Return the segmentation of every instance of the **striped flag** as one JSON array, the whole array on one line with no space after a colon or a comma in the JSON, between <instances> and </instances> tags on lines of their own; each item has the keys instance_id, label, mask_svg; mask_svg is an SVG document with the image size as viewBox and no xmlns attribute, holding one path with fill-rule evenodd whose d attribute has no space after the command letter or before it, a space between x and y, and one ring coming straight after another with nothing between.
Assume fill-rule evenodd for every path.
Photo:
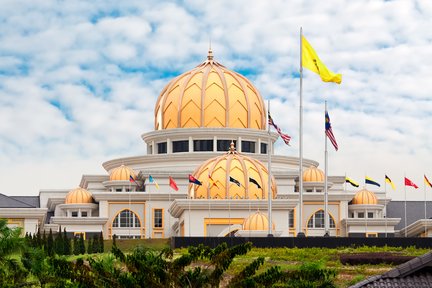
<instances>
[{"instance_id":1,"label":"striped flag","mask_svg":"<svg viewBox=\"0 0 432 288\"><path fill-rule=\"evenodd\" d=\"M385 181L390 184L393 190L396 190L395 185L390 178L386 175L385 176Z\"/></svg>"},{"instance_id":2,"label":"striped flag","mask_svg":"<svg viewBox=\"0 0 432 288\"><path fill-rule=\"evenodd\" d=\"M334 134L333 134L331 125L329 116L327 111L325 111L325 132L330 141L334 147L337 152L338 148L338 145L335 138Z\"/></svg>"},{"instance_id":3,"label":"striped flag","mask_svg":"<svg viewBox=\"0 0 432 288\"><path fill-rule=\"evenodd\" d=\"M289 141L290 143L291 138L292 137L287 134L284 134L281 130L274 122L271 116L270 117L270 113L268 113L268 124L272 126L276 129L277 133L278 133L285 143L286 145L290 146Z\"/></svg>"},{"instance_id":4,"label":"striped flag","mask_svg":"<svg viewBox=\"0 0 432 288\"><path fill-rule=\"evenodd\" d=\"M424 179L425 183L426 184L430 187L432 187L432 183L430 182L426 176L427 175L424 175Z\"/></svg>"}]
</instances>

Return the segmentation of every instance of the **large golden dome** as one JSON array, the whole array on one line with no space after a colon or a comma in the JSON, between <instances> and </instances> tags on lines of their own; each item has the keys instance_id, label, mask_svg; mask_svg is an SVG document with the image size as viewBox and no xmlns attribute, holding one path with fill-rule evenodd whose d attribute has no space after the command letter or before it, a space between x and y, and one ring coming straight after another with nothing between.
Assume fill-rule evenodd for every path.
<instances>
[{"instance_id":1,"label":"large golden dome","mask_svg":"<svg viewBox=\"0 0 432 288\"><path fill-rule=\"evenodd\" d=\"M303 181L306 182L324 182L325 180L325 175L323 171L314 166L311 166L304 171L303 176Z\"/></svg>"},{"instance_id":2,"label":"large golden dome","mask_svg":"<svg viewBox=\"0 0 432 288\"><path fill-rule=\"evenodd\" d=\"M257 212L251 215L247 218L245 220L243 223L243 230L262 230L267 231L269 227L268 226L269 221L267 215L259 211L257 211ZM273 222L272 224L272 230L276 229L275 228L275 226Z\"/></svg>"},{"instance_id":3,"label":"large golden dome","mask_svg":"<svg viewBox=\"0 0 432 288\"><path fill-rule=\"evenodd\" d=\"M266 129L266 117L264 103L260 94L250 81L243 76L228 69L214 60L210 49L207 60L190 71L184 73L170 81L162 91L156 103L155 110L155 130L175 128L218 127Z\"/></svg>"},{"instance_id":4,"label":"large golden dome","mask_svg":"<svg viewBox=\"0 0 432 288\"><path fill-rule=\"evenodd\" d=\"M91 193L87 190L83 188L79 187L77 188L72 190L67 193L65 200L65 204L83 204L92 203L93 199Z\"/></svg>"},{"instance_id":5,"label":"large golden dome","mask_svg":"<svg viewBox=\"0 0 432 288\"><path fill-rule=\"evenodd\" d=\"M193 172L194 177L204 184L200 186L189 184L189 195L193 195L194 198L205 199L267 199L268 193L268 178L269 176L267 168L259 161L241 154L236 151L232 142L230 150L227 154L209 159ZM272 197L275 198L277 192L274 178L272 177L271 183ZM230 176L241 183L240 187L230 181ZM209 174L217 186L210 184ZM255 180L261 188L252 182Z\"/></svg>"},{"instance_id":6,"label":"large golden dome","mask_svg":"<svg viewBox=\"0 0 432 288\"><path fill-rule=\"evenodd\" d=\"M358 191L355 195L351 202L351 204L366 204L371 205L378 204L378 200L375 194L375 193L372 192L365 189L361 189L363 190Z\"/></svg>"},{"instance_id":7,"label":"large golden dome","mask_svg":"<svg viewBox=\"0 0 432 288\"><path fill-rule=\"evenodd\" d=\"M136 175L134 171L130 168L128 166L122 165L112 170L110 174L110 181L129 181L131 176L135 179L136 179Z\"/></svg>"}]
</instances>

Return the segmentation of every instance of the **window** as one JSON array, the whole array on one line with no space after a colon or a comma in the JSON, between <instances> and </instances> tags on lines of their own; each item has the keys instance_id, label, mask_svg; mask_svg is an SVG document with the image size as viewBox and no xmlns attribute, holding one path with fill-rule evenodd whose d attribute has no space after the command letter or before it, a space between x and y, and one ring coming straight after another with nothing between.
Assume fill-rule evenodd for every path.
<instances>
[{"instance_id":1,"label":"window","mask_svg":"<svg viewBox=\"0 0 432 288\"><path fill-rule=\"evenodd\" d=\"M154 222L153 227L156 228L162 228L163 226L163 210L161 209L154 209Z\"/></svg>"},{"instance_id":2,"label":"window","mask_svg":"<svg viewBox=\"0 0 432 288\"><path fill-rule=\"evenodd\" d=\"M261 154L267 154L267 143L261 143L260 147L261 145Z\"/></svg>"},{"instance_id":3,"label":"window","mask_svg":"<svg viewBox=\"0 0 432 288\"><path fill-rule=\"evenodd\" d=\"M368 212L368 218L374 218L374 213L372 212Z\"/></svg>"},{"instance_id":4,"label":"window","mask_svg":"<svg viewBox=\"0 0 432 288\"><path fill-rule=\"evenodd\" d=\"M313 190L311 189L306 189L306 192L313 192Z\"/></svg>"},{"instance_id":5,"label":"window","mask_svg":"<svg viewBox=\"0 0 432 288\"><path fill-rule=\"evenodd\" d=\"M378 237L378 233L373 232L371 233L366 233L366 237L370 238L371 237L375 238Z\"/></svg>"},{"instance_id":6,"label":"window","mask_svg":"<svg viewBox=\"0 0 432 288\"><path fill-rule=\"evenodd\" d=\"M194 151L213 151L213 140L194 140Z\"/></svg>"},{"instance_id":7,"label":"window","mask_svg":"<svg viewBox=\"0 0 432 288\"><path fill-rule=\"evenodd\" d=\"M112 224L113 227L140 227L140 224L139 219L135 213L129 210L123 210L116 216Z\"/></svg>"},{"instance_id":8,"label":"window","mask_svg":"<svg viewBox=\"0 0 432 288\"><path fill-rule=\"evenodd\" d=\"M117 236L116 234L116 238L119 239L141 239L141 236L137 235L119 235Z\"/></svg>"},{"instance_id":9,"label":"window","mask_svg":"<svg viewBox=\"0 0 432 288\"><path fill-rule=\"evenodd\" d=\"M310 228L325 228L324 219L324 212L323 210L319 210L309 219L307 227ZM330 228L334 228L336 227L335 222L332 216L329 213L329 226Z\"/></svg>"},{"instance_id":10,"label":"window","mask_svg":"<svg viewBox=\"0 0 432 288\"><path fill-rule=\"evenodd\" d=\"M116 188L116 192L122 192L122 188Z\"/></svg>"},{"instance_id":11,"label":"window","mask_svg":"<svg viewBox=\"0 0 432 288\"><path fill-rule=\"evenodd\" d=\"M229 151L231 142L233 142L236 147L236 140L217 140L217 151Z\"/></svg>"},{"instance_id":12,"label":"window","mask_svg":"<svg viewBox=\"0 0 432 288\"><path fill-rule=\"evenodd\" d=\"M78 212L77 211L73 211L72 213L72 217L78 217Z\"/></svg>"},{"instance_id":13,"label":"window","mask_svg":"<svg viewBox=\"0 0 432 288\"><path fill-rule=\"evenodd\" d=\"M165 142L161 142L163 143L158 143L157 145L158 149L157 153L160 154L166 154L167 152L167 143Z\"/></svg>"},{"instance_id":14,"label":"window","mask_svg":"<svg viewBox=\"0 0 432 288\"><path fill-rule=\"evenodd\" d=\"M359 212L358 214L358 218L365 218L365 216L364 212Z\"/></svg>"},{"instance_id":15,"label":"window","mask_svg":"<svg viewBox=\"0 0 432 288\"><path fill-rule=\"evenodd\" d=\"M295 211L291 210L289 212L289 228L294 228L294 212Z\"/></svg>"},{"instance_id":16,"label":"window","mask_svg":"<svg viewBox=\"0 0 432 288\"><path fill-rule=\"evenodd\" d=\"M82 211L81 213L81 217L87 217L87 211Z\"/></svg>"},{"instance_id":17,"label":"window","mask_svg":"<svg viewBox=\"0 0 432 288\"><path fill-rule=\"evenodd\" d=\"M182 152L188 152L189 150L189 141L187 140L183 140L179 141L174 141L172 142L173 146L173 153Z\"/></svg>"},{"instance_id":18,"label":"window","mask_svg":"<svg viewBox=\"0 0 432 288\"><path fill-rule=\"evenodd\" d=\"M251 141L244 141L244 140L241 142L242 152L252 153L255 153L255 142Z\"/></svg>"}]
</instances>

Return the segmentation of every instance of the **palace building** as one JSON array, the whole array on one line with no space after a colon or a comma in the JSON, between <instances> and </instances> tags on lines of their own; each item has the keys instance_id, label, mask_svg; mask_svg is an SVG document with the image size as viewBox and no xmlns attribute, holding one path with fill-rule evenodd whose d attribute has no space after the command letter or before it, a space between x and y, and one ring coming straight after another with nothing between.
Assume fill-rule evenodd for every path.
<instances>
[{"instance_id":1,"label":"palace building","mask_svg":"<svg viewBox=\"0 0 432 288\"><path fill-rule=\"evenodd\" d=\"M324 236L324 174L315 160L303 159L303 176L299 174L300 158L274 154L272 147L279 135L268 132L266 118L267 114L262 95L248 79L215 61L210 50L206 60L195 68L176 77L166 84L155 103L154 118L154 130L141 135L147 149L147 154L110 160L102 164L106 171L104 175L84 175L76 187L69 190L41 190L38 196L26 196L16 197L0 194L0 217L8 219L10 225L23 227L24 233L64 229L68 232L86 237L102 231L105 239L111 239L115 234L119 239L138 238L167 238L173 236L231 236L235 237L256 236L267 236L269 229L275 237L296 236L300 231L307 236ZM399 208L387 209L401 206L385 196L384 192L373 192L365 189L345 190L345 176L328 176L329 236L375 237L398 237L402 231L409 231L409 236L432 236L429 219L410 218L411 229L401 225L402 213ZM302 213L299 213L299 175L304 184ZM189 174L203 185L189 183ZM178 191L169 184L175 181ZM271 203L271 217L269 217L269 203ZM268 168L269 160L271 164L270 173Z\"/></svg>"}]
</instances>

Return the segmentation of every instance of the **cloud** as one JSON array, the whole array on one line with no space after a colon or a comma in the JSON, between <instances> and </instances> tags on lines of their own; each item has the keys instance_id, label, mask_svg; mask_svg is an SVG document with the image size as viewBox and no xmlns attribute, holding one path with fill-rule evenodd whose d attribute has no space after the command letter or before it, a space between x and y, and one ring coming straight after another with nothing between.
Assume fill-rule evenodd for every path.
<instances>
[{"instance_id":1,"label":"cloud","mask_svg":"<svg viewBox=\"0 0 432 288\"><path fill-rule=\"evenodd\" d=\"M298 153L299 59L299 28L303 27L304 34L329 68L343 74L343 82L340 86L321 82L315 74L305 70L303 83L304 107L304 156L323 163L323 100L327 100L335 134L341 151L330 151L330 175L342 175L346 173L360 181L366 173L377 180L387 173L401 189L404 173L421 183L422 173L432 174L427 160L432 152L432 136L428 133L432 104L428 87L432 59L429 55L432 38L431 25L432 5L427 1L353 1L339 0L319 2L291 1L274 1L270 2L189 0L180 2L140 1L136 2L76 1L70 2L40 1L25 4L14 1L3 2L0 17L4 20L0 29L0 157L3 194L34 194L41 188L72 188L77 185L82 174L103 173L101 163L112 158L146 154L140 135L153 129L153 109L160 91L173 77L194 67L205 59L210 39L216 60L249 78L258 88L265 99L272 99L272 116L283 130L293 136L292 147L287 147L279 140L276 147L279 154L297 157ZM38 171L31 183L15 185L27 171ZM402 198L403 190L399 189L394 196Z\"/></svg>"}]
</instances>

